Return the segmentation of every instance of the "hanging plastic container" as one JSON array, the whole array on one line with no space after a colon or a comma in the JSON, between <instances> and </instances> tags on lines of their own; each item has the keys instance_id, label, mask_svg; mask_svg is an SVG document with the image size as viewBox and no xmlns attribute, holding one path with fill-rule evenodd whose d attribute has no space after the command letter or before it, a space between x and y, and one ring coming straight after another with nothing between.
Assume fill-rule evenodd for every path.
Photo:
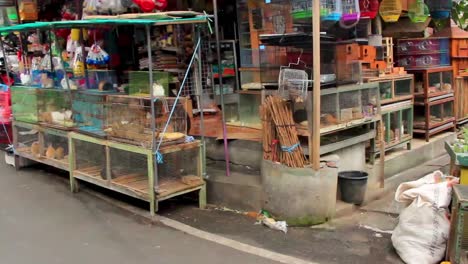
<instances>
[{"instance_id":1,"label":"hanging plastic container","mask_svg":"<svg viewBox=\"0 0 468 264\"><path fill-rule=\"evenodd\" d=\"M380 15L384 21L389 23L396 22L398 21L402 11L402 5L400 0L383 0L380 4L380 6L379 11Z\"/></svg>"},{"instance_id":2,"label":"hanging plastic container","mask_svg":"<svg viewBox=\"0 0 468 264\"><path fill-rule=\"evenodd\" d=\"M337 22L341 19L342 15L342 8L341 3L340 1L332 0L321 0L320 3L320 10L321 20L324 21L330 21ZM310 2L312 1L307 1Z\"/></svg>"},{"instance_id":3,"label":"hanging plastic container","mask_svg":"<svg viewBox=\"0 0 468 264\"><path fill-rule=\"evenodd\" d=\"M437 19L445 19L450 17L452 6L452 0L426 0L426 3L429 9L430 14L432 18Z\"/></svg>"},{"instance_id":4,"label":"hanging plastic container","mask_svg":"<svg viewBox=\"0 0 468 264\"><path fill-rule=\"evenodd\" d=\"M18 24L18 15L17 11L15 7L8 7L7 9L6 7L7 19L8 17L9 24L13 25Z\"/></svg>"},{"instance_id":5,"label":"hanging plastic container","mask_svg":"<svg viewBox=\"0 0 468 264\"><path fill-rule=\"evenodd\" d=\"M340 26L344 28L349 28L354 26L358 23L360 18L360 14L359 1L357 0L343 0L341 1L342 7L342 16L340 22Z\"/></svg>"},{"instance_id":6,"label":"hanging plastic container","mask_svg":"<svg viewBox=\"0 0 468 264\"><path fill-rule=\"evenodd\" d=\"M361 17L365 17L367 18L374 19L377 15L379 7L379 1L377 0L360 0L359 2L361 14Z\"/></svg>"},{"instance_id":7,"label":"hanging plastic container","mask_svg":"<svg viewBox=\"0 0 468 264\"><path fill-rule=\"evenodd\" d=\"M327 0L320 0L320 12L321 20L324 21L338 22L340 19L342 14L341 5L341 1ZM310 20L312 17L312 1L308 0L292 0L292 16L294 20Z\"/></svg>"},{"instance_id":8,"label":"hanging plastic container","mask_svg":"<svg viewBox=\"0 0 468 264\"><path fill-rule=\"evenodd\" d=\"M429 15L429 10L428 6L424 3L424 0L414 0L410 5L409 9L408 10L408 15L411 21L415 23L421 23L426 21Z\"/></svg>"}]
</instances>

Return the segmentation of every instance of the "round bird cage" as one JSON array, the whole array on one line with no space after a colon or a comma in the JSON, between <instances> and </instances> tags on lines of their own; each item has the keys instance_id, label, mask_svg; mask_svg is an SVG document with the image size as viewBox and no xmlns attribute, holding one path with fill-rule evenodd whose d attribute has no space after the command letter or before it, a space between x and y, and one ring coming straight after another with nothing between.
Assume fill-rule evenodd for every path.
<instances>
[{"instance_id":1,"label":"round bird cage","mask_svg":"<svg viewBox=\"0 0 468 264\"><path fill-rule=\"evenodd\" d=\"M349 28L353 27L359 22L360 16L360 12L359 1L357 0L342 0L341 2L342 6L342 9L343 13L340 22L340 26L344 28Z\"/></svg>"},{"instance_id":2,"label":"round bird cage","mask_svg":"<svg viewBox=\"0 0 468 264\"><path fill-rule=\"evenodd\" d=\"M411 21L415 23L421 23L426 21L429 15L429 11L428 7L424 2L424 0L413 0L413 4L412 2L408 10L408 15Z\"/></svg>"},{"instance_id":3,"label":"round bird cage","mask_svg":"<svg viewBox=\"0 0 468 264\"><path fill-rule=\"evenodd\" d=\"M437 19L445 19L450 17L450 15L452 7L452 0L426 0L426 3L429 9L430 14L432 18Z\"/></svg>"},{"instance_id":4,"label":"round bird cage","mask_svg":"<svg viewBox=\"0 0 468 264\"><path fill-rule=\"evenodd\" d=\"M336 22L340 20L342 13L341 5L341 1L327 0L320 0L320 16L322 21ZM312 16L312 2L309 0L292 0L292 16L295 21L301 20L305 20L309 21Z\"/></svg>"},{"instance_id":5,"label":"round bird cage","mask_svg":"<svg viewBox=\"0 0 468 264\"><path fill-rule=\"evenodd\" d=\"M383 0L380 5L379 12L379 13L384 21L389 23L398 21L402 11L402 5L400 0Z\"/></svg>"},{"instance_id":6,"label":"round bird cage","mask_svg":"<svg viewBox=\"0 0 468 264\"><path fill-rule=\"evenodd\" d=\"M377 15L379 7L379 1L377 0L360 0L359 2L361 13L361 17L366 17L372 19L374 19Z\"/></svg>"}]
</instances>

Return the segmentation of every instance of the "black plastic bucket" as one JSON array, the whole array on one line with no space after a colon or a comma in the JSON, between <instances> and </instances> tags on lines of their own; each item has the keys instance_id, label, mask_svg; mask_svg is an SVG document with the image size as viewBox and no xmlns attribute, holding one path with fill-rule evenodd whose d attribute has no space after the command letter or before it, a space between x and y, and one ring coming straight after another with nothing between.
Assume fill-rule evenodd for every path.
<instances>
[{"instance_id":1,"label":"black plastic bucket","mask_svg":"<svg viewBox=\"0 0 468 264\"><path fill-rule=\"evenodd\" d=\"M361 205L363 203L367 187L368 173L361 171L344 171L338 173L338 181L340 189L342 201L353 204L357 205Z\"/></svg>"}]
</instances>

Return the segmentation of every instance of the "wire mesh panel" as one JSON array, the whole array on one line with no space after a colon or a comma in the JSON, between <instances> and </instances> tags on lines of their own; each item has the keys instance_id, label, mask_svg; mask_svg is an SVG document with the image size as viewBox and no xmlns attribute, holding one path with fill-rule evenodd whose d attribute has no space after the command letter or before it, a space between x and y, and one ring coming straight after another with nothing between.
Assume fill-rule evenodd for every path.
<instances>
[{"instance_id":1,"label":"wire mesh panel","mask_svg":"<svg viewBox=\"0 0 468 264\"><path fill-rule=\"evenodd\" d=\"M331 126L339 124L338 123L339 113L338 98L338 94L335 93L331 94L321 95L321 127L327 127Z\"/></svg>"},{"instance_id":2,"label":"wire mesh panel","mask_svg":"<svg viewBox=\"0 0 468 264\"><path fill-rule=\"evenodd\" d=\"M151 99L147 97L127 96L109 96L109 117L106 130L107 134L117 140L132 144L150 148L152 143L152 132L151 121L152 117L151 108ZM180 99L161 97L155 100L154 105L155 111L156 139L163 137L164 143L171 143L184 142L187 131L187 114L186 109L188 100L185 98L178 98ZM169 124L164 135L161 134L169 119ZM170 120L169 117L175 103L175 109Z\"/></svg>"},{"instance_id":3,"label":"wire mesh panel","mask_svg":"<svg viewBox=\"0 0 468 264\"><path fill-rule=\"evenodd\" d=\"M429 116L430 121L430 125L435 125L444 121L443 109L443 105L441 104L436 104L438 105L433 105L429 107L429 111L430 117Z\"/></svg>"},{"instance_id":4,"label":"wire mesh panel","mask_svg":"<svg viewBox=\"0 0 468 264\"><path fill-rule=\"evenodd\" d=\"M362 116L360 92L359 90L354 90L356 91L352 91L340 93L339 97L340 117L340 122L346 122L350 121L354 119L358 119L362 118Z\"/></svg>"},{"instance_id":5,"label":"wire mesh panel","mask_svg":"<svg viewBox=\"0 0 468 264\"><path fill-rule=\"evenodd\" d=\"M38 110L37 106L38 102L37 97L37 88L30 87L16 86L12 86L11 89L12 105L12 109L13 115L15 120L25 122L34 123L38 123Z\"/></svg>"},{"instance_id":6,"label":"wire mesh panel","mask_svg":"<svg viewBox=\"0 0 468 264\"><path fill-rule=\"evenodd\" d=\"M77 92L74 97L73 104L72 102L73 119L79 131L90 134L102 137L106 135L104 131L106 122L107 112L107 96L111 93L105 92L87 91L85 92Z\"/></svg>"},{"instance_id":7,"label":"wire mesh panel","mask_svg":"<svg viewBox=\"0 0 468 264\"><path fill-rule=\"evenodd\" d=\"M308 75L306 71L287 68L282 68L280 71L278 83L279 88L278 92L281 96L295 99L299 99L304 100L307 95L308 79Z\"/></svg>"},{"instance_id":8,"label":"wire mesh panel","mask_svg":"<svg viewBox=\"0 0 468 264\"><path fill-rule=\"evenodd\" d=\"M374 89L370 88L372 89L367 89L361 90L361 101L362 113L362 117L367 118L374 118L378 114L377 110L379 98L379 92L377 88Z\"/></svg>"},{"instance_id":9,"label":"wire mesh panel","mask_svg":"<svg viewBox=\"0 0 468 264\"><path fill-rule=\"evenodd\" d=\"M68 166L68 157L69 153L68 144L68 138L66 133L59 131L45 130L43 133L44 146L41 155L41 157L60 163L65 166Z\"/></svg>"},{"instance_id":10,"label":"wire mesh panel","mask_svg":"<svg viewBox=\"0 0 468 264\"><path fill-rule=\"evenodd\" d=\"M40 157L42 147L39 142L39 133L36 127L32 126L22 126L18 124L14 124L15 130L14 128L15 133L14 136L16 144L15 143L15 148L18 152L30 154L36 157Z\"/></svg>"},{"instance_id":11,"label":"wire mesh panel","mask_svg":"<svg viewBox=\"0 0 468 264\"><path fill-rule=\"evenodd\" d=\"M111 183L123 188L127 189L140 197L146 197L148 194L148 156L144 154L136 153L111 147L109 152L110 156L110 169Z\"/></svg>"},{"instance_id":12,"label":"wire mesh panel","mask_svg":"<svg viewBox=\"0 0 468 264\"><path fill-rule=\"evenodd\" d=\"M150 95L149 71L130 71L129 74L129 95ZM169 96L169 90L170 74L166 72L158 71L153 71L153 94L160 96Z\"/></svg>"},{"instance_id":13,"label":"wire mesh panel","mask_svg":"<svg viewBox=\"0 0 468 264\"><path fill-rule=\"evenodd\" d=\"M173 193L197 187L202 185L203 181L199 174L199 147L175 152L167 153L163 155L164 162L157 165L158 181L158 186L155 186L159 197L163 197Z\"/></svg>"},{"instance_id":14,"label":"wire mesh panel","mask_svg":"<svg viewBox=\"0 0 468 264\"><path fill-rule=\"evenodd\" d=\"M73 127L74 125L72 118L72 96L71 92L67 90L57 89L38 89L37 91L39 118L39 122L46 125L51 125L63 127Z\"/></svg>"},{"instance_id":15,"label":"wire mesh panel","mask_svg":"<svg viewBox=\"0 0 468 264\"><path fill-rule=\"evenodd\" d=\"M97 144L74 138L73 137L72 141L74 148L75 170L75 174L78 174L90 177L104 180L107 179L106 164L106 153L104 145Z\"/></svg>"}]
</instances>

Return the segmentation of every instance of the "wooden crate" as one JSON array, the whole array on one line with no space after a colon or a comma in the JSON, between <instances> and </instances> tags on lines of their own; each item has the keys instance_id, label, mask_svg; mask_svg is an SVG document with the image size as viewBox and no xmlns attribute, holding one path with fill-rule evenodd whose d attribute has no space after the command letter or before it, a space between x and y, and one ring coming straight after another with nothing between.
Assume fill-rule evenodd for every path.
<instances>
[{"instance_id":1,"label":"wooden crate","mask_svg":"<svg viewBox=\"0 0 468 264\"><path fill-rule=\"evenodd\" d=\"M453 58L452 62L453 66L454 77L455 76L468 76L468 57L466 58Z\"/></svg>"},{"instance_id":2,"label":"wooden crate","mask_svg":"<svg viewBox=\"0 0 468 264\"><path fill-rule=\"evenodd\" d=\"M455 81L455 115L458 123L464 123L468 118L468 77L457 77Z\"/></svg>"},{"instance_id":3,"label":"wooden crate","mask_svg":"<svg viewBox=\"0 0 468 264\"><path fill-rule=\"evenodd\" d=\"M352 44L340 44L336 46L336 56L337 60L341 63L348 63L353 62L357 60L359 60L360 52L360 48L358 44L354 43Z\"/></svg>"},{"instance_id":4,"label":"wooden crate","mask_svg":"<svg viewBox=\"0 0 468 264\"><path fill-rule=\"evenodd\" d=\"M360 47L359 60L367 62L371 62L371 63L375 61L377 52L375 47L373 46L365 45L361 45L360 44L359 49Z\"/></svg>"},{"instance_id":5,"label":"wooden crate","mask_svg":"<svg viewBox=\"0 0 468 264\"><path fill-rule=\"evenodd\" d=\"M457 58L468 58L468 39L457 39L453 38L452 40L451 49L452 57Z\"/></svg>"}]
</instances>

